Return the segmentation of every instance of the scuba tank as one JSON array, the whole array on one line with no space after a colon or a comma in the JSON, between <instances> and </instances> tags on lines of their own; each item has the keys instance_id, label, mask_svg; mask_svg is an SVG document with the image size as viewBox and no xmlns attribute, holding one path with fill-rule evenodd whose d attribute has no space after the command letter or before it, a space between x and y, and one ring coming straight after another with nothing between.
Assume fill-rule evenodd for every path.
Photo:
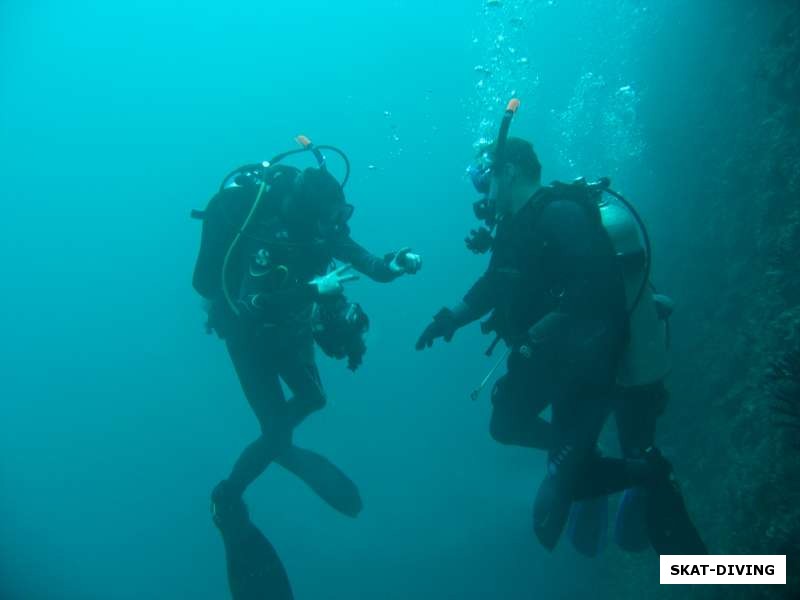
<instances>
[{"instance_id":1,"label":"scuba tank","mask_svg":"<svg viewBox=\"0 0 800 600\"><path fill-rule=\"evenodd\" d=\"M664 296L657 295L650 281L652 254L647 228L633 205L623 196L610 187L610 179L603 177L599 181L588 183L581 178L570 184L554 182L553 186L561 191L562 195L567 195L571 192L597 205L602 225L611 240L617 260L623 275L629 331L628 341L619 364L616 376L617 385L627 388L642 386L658 382L668 375L671 368L669 348L669 326L668 319L672 311L672 301Z\"/></svg>"},{"instance_id":2,"label":"scuba tank","mask_svg":"<svg viewBox=\"0 0 800 600\"><path fill-rule=\"evenodd\" d=\"M250 216L254 213L258 204L266 204L272 199L286 193L299 171L291 167L258 165L248 165L224 180L217 194L212 197L204 211L193 210L191 217L202 221L200 247L193 274L193 286L205 299L212 300L223 296L227 286L226 278L237 282L241 277L241 268L232 266L230 258L238 255L238 241Z\"/></svg>"},{"instance_id":3,"label":"scuba tank","mask_svg":"<svg viewBox=\"0 0 800 600\"><path fill-rule=\"evenodd\" d=\"M192 210L191 217L203 222L201 245L193 274L193 287L207 300L223 298L228 308L234 315L239 316L239 310L233 301L230 282L239 280L236 264L242 238L248 235L248 229L259 208L269 197L282 196L291 189L299 174L298 169L277 164L288 157L306 152L312 153L321 171L327 171L327 161L321 150L329 150L341 156L345 166L345 175L338 186L343 190L350 176L350 163L344 152L331 145L315 145L305 136L300 135L295 139L301 147L278 154L268 161L245 165L234 170L223 179L218 193L213 197L204 211Z\"/></svg>"},{"instance_id":4,"label":"scuba tank","mask_svg":"<svg viewBox=\"0 0 800 600\"><path fill-rule=\"evenodd\" d=\"M627 308L629 316L629 340L618 368L617 383L623 387L634 387L654 383L664 378L671 369L667 315L662 312L649 282L649 254L642 230L631 212L619 204L602 200L599 207L603 225L610 237L623 273Z\"/></svg>"}]
</instances>

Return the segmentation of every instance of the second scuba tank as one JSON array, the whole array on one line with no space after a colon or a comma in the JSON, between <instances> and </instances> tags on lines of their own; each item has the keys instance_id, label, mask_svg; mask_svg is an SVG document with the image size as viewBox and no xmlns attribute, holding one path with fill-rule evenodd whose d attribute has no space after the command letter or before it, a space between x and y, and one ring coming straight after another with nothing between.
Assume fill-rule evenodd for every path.
<instances>
[{"instance_id":1,"label":"second scuba tank","mask_svg":"<svg viewBox=\"0 0 800 600\"><path fill-rule=\"evenodd\" d=\"M654 383L664 378L671 369L666 321L660 317L649 281L645 283L647 261L646 250L637 222L626 208L615 203L603 201L600 205L602 222L610 237L623 271L627 306L629 317L630 337L617 373L617 383L624 387L634 387ZM645 288L637 300L644 283Z\"/></svg>"}]
</instances>

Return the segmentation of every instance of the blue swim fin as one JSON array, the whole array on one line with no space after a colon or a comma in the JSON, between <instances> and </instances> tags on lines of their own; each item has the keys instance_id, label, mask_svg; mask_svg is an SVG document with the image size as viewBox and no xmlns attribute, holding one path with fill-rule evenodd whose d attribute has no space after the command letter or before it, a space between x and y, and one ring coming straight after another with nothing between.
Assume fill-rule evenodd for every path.
<instances>
[{"instance_id":1,"label":"blue swim fin","mask_svg":"<svg viewBox=\"0 0 800 600\"><path fill-rule=\"evenodd\" d=\"M605 548L608 538L608 496L602 496L576 502L571 507L568 525L568 534L574 548L580 553L588 557L595 557Z\"/></svg>"},{"instance_id":2,"label":"blue swim fin","mask_svg":"<svg viewBox=\"0 0 800 600\"><path fill-rule=\"evenodd\" d=\"M618 546L627 552L642 552L650 547L650 542L646 517L647 505L647 491L641 487L635 487L625 490L617 510L615 523L614 538Z\"/></svg>"}]
</instances>

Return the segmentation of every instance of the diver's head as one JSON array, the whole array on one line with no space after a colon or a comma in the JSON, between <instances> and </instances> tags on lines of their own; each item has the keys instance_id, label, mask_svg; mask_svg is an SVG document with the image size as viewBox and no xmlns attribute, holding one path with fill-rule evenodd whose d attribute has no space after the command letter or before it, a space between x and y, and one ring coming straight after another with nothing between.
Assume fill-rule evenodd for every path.
<instances>
[{"instance_id":1,"label":"diver's head","mask_svg":"<svg viewBox=\"0 0 800 600\"><path fill-rule=\"evenodd\" d=\"M475 160L468 170L471 180L477 191L485 195L489 204L498 215L516 211L530 196L533 190L539 186L541 181L541 165L531 143L520 138L511 137L506 140L503 156L502 164L498 165L495 158L496 152L496 144L486 146L480 150Z\"/></svg>"},{"instance_id":2,"label":"diver's head","mask_svg":"<svg viewBox=\"0 0 800 600\"><path fill-rule=\"evenodd\" d=\"M488 194L498 214L504 214L516 212L530 197L535 189L541 185L541 165L531 143L520 138L511 137L507 139L503 155L503 163L492 167L490 187Z\"/></svg>"},{"instance_id":3,"label":"diver's head","mask_svg":"<svg viewBox=\"0 0 800 600\"><path fill-rule=\"evenodd\" d=\"M290 226L301 236L324 238L344 229L353 211L352 205L346 203L344 194L340 184L327 170L316 168L307 168L297 176L291 193L284 199L283 212Z\"/></svg>"}]
</instances>

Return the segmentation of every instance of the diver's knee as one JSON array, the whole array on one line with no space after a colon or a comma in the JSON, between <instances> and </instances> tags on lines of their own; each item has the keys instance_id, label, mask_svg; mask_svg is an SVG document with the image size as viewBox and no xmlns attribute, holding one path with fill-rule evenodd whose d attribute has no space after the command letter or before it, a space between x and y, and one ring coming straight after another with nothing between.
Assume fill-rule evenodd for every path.
<instances>
[{"instance_id":1,"label":"diver's knee","mask_svg":"<svg viewBox=\"0 0 800 600\"><path fill-rule=\"evenodd\" d=\"M316 393L293 398L288 404L287 417L288 425L292 430L296 427L312 414L324 408L327 402L327 398L323 391L319 393Z\"/></svg>"},{"instance_id":2,"label":"diver's knee","mask_svg":"<svg viewBox=\"0 0 800 600\"><path fill-rule=\"evenodd\" d=\"M304 418L315 412L323 409L327 403L327 397L323 390L319 388L319 390L297 399L297 404Z\"/></svg>"},{"instance_id":3,"label":"diver's knee","mask_svg":"<svg viewBox=\"0 0 800 600\"><path fill-rule=\"evenodd\" d=\"M491 396L492 410L489 427L490 436L499 443L509 445L513 444L516 436L512 434L514 429L513 418L508 413L508 398L509 390L508 375L504 375L503 377L499 378L493 387Z\"/></svg>"},{"instance_id":4,"label":"diver's knee","mask_svg":"<svg viewBox=\"0 0 800 600\"><path fill-rule=\"evenodd\" d=\"M293 429L290 423L284 419L280 419L262 428L262 434L255 443L259 448L261 454L274 457L284 451L287 447L291 446L293 439Z\"/></svg>"},{"instance_id":5,"label":"diver's knee","mask_svg":"<svg viewBox=\"0 0 800 600\"><path fill-rule=\"evenodd\" d=\"M490 421L489 430L490 436L499 443L506 445L514 445L517 438L511 425L509 419L501 415L496 408L492 413Z\"/></svg>"},{"instance_id":6,"label":"diver's knee","mask_svg":"<svg viewBox=\"0 0 800 600\"><path fill-rule=\"evenodd\" d=\"M321 410L326 406L327 402L327 397L323 390L320 389L317 393L311 395L306 403L308 414Z\"/></svg>"}]
</instances>

